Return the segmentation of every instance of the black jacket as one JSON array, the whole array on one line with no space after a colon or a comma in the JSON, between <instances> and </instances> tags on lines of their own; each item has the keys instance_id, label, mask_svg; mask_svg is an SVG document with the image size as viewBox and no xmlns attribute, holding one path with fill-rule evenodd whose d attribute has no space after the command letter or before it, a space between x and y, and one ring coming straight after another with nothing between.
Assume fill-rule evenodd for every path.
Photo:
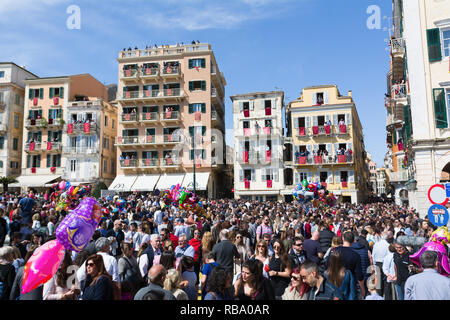
<instances>
[{"instance_id":1,"label":"black jacket","mask_svg":"<svg viewBox=\"0 0 450 320\"><path fill-rule=\"evenodd\" d=\"M218 265L232 271L233 267L234 257L239 258L240 256L236 247L233 243L228 240L223 240L217 244L213 247L212 253L213 253L215 257L215 261L216 261Z\"/></svg>"},{"instance_id":2,"label":"black jacket","mask_svg":"<svg viewBox=\"0 0 450 320\"><path fill-rule=\"evenodd\" d=\"M116 236L116 233L113 228L112 230L108 230L106 234L106 237L111 237L111 236L115 237L117 241L118 247L116 251L116 256L121 256L122 254L121 246L123 241L124 241L124 233L121 229Z\"/></svg>"},{"instance_id":3,"label":"black jacket","mask_svg":"<svg viewBox=\"0 0 450 320\"><path fill-rule=\"evenodd\" d=\"M334 236L336 236L332 231L327 228L319 232L319 241L321 249L323 253L326 253L327 251L331 246L332 240Z\"/></svg>"}]
</instances>

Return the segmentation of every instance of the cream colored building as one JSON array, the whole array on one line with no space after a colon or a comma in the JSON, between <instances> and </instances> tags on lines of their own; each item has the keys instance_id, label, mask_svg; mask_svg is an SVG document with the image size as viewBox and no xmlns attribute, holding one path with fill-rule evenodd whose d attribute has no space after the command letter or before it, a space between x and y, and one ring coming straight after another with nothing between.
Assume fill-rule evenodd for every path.
<instances>
[{"instance_id":1,"label":"cream colored building","mask_svg":"<svg viewBox=\"0 0 450 320\"><path fill-rule=\"evenodd\" d=\"M12 62L1 62L0 65L0 176L12 176L16 177L20 175L22 160L22 142L25 88L25 78L37 78L37 76Z\"/></svg>"},{"instance_id":2,"label":"cream colored building","mask_svg":"<svg viewBox=\"0 0 450 320\"><path fill-rule=\"evenodd\" d=\"M273 92L258 92L234 95L230 97L233 104L233 117L235 160L234 165L234 195L236 199L243 199L265 201L276 201L282 199L280 191L284 189L283 168L283 146L284 142L283 131L284 92L275 91Z\"/></svg>"},{"instance_id":3,"label":"cream colored building","mask_svg":"<svg viewBox=\"0 0 450 320\"><path fill-rule=\"evenodd\" d=\"M286 189L283 194L290 197L293 187L305 179L309 182L319 182L324 185L344 202L360 203L366 199L368 192L369 173L365 161L366 155L362 128L358 113L350 90L347 96L342 96L336 85L322 85L304 88L300 98L289 103L286 112L286 116L288 131L285 145L286 149L285 156L285 179L293 184L286 183Z\"/></svg>"},{"instance_id":4,"label":"cream colored building","mask_svg":"<svg viewBox=\"0 0 450 320\"><path fill-rule=\"evenodd\" d=\"M148 49L121 51L118 56L119 78L117 101L119 108L116 144L117 148L117 176L109 189L120 192L164 190L178 184L194 190L194 160L195 162L195 184L196 192L213 198L222 195L224 185L221 180L225 156L225 106L224 101L226 81L218 66L213 50L209 44L197 44L193 45L174 45Z\"/></svg>"}]
</instances>

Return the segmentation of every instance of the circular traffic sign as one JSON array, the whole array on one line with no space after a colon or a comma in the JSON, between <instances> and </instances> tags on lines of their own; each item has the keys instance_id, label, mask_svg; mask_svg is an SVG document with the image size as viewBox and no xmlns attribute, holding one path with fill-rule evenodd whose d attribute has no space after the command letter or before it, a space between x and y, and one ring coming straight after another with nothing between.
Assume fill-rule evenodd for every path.
<instances>
[{"instance_id":1,"label":"circular traffic sign","mask_svg":"<svg viewBox=\"0 0 450 320\"><path fill-rule=\"evenodd\" d=\"M438 227L447 225L449 218L449 214L447 210L444 206L437 204L435 204L430 207L428 211L428 216L429 220L433 225L438 226Z\"/></svg>"},{"instance_id":2,"label":"circular traffic sign","mask_svg":"<svg viewBox=\"0 0 450 320\"><path fill-rule=\"evenodd\" d=\"M433 204L445 205L448 201L449 200L446 195L445 187L443 185L439 184L434 184L436 185L431 186L429 190L428 191L428 197L429 201Z\"/></svg>"}]
</instances>

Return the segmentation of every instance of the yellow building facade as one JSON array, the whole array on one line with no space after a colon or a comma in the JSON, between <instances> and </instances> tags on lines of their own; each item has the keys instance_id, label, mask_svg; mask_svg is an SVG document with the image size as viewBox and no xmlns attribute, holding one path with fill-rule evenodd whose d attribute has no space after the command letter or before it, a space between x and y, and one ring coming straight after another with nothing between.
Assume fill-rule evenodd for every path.
<instances>
[{"instance_id":1,"label":"yellow building facade","mask_svg":"<svg viewBox=\"0 0 450 320\"><path fill-rule=\"evenodd\" d=\"M347 96L342 96L336 85L324 85L304 88L300 98L289 103L286 116L288 132L285 154L285 176L289 176L292 169L292 179L284 179L292 183L292 188L286 183L285 195L296 185L305 179L309 182L319 182L338 197L339 201L357 203L365 200L368 193L369 173L365 161L366 154L361 123L350 90Z\"/></svg>"}]
</instances>

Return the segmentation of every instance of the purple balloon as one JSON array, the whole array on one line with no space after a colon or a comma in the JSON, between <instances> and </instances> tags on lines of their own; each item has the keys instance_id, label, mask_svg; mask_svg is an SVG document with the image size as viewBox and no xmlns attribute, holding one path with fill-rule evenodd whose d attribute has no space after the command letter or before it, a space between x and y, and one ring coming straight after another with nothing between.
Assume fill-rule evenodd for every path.
<instances>
[{"instance_id":1,"label":"purple balloon","mask_svg":"<svg viewBox=\"0 0 450 320\"><path fill-rule=\"evenodd\" d=\"M450 266L447 254L447 250L443 244L432 241L425 243L423 247L419 251L414 254L410 256L410 260L414 263L420 267L422 267L420 263L420 256L426 251L433 251L438 254L438 258L440 265L440 274L446 276L450 276Z\"/></svg>"},{"instance_id":2,"label":"purple balloon","mask_svg":"<svg viewBox=\"0 0 450 320\"><path fill-rule=\"evenodd\" d=\"M93 198L84 198L77 207L68 214L58 227L55 233L57 240L68 250L73 250L77 252L81 251L89 242L98 225L98 223L100 216L94 216L93 211L94 205L99 203Z\"/></svg>"}]
</instances>

